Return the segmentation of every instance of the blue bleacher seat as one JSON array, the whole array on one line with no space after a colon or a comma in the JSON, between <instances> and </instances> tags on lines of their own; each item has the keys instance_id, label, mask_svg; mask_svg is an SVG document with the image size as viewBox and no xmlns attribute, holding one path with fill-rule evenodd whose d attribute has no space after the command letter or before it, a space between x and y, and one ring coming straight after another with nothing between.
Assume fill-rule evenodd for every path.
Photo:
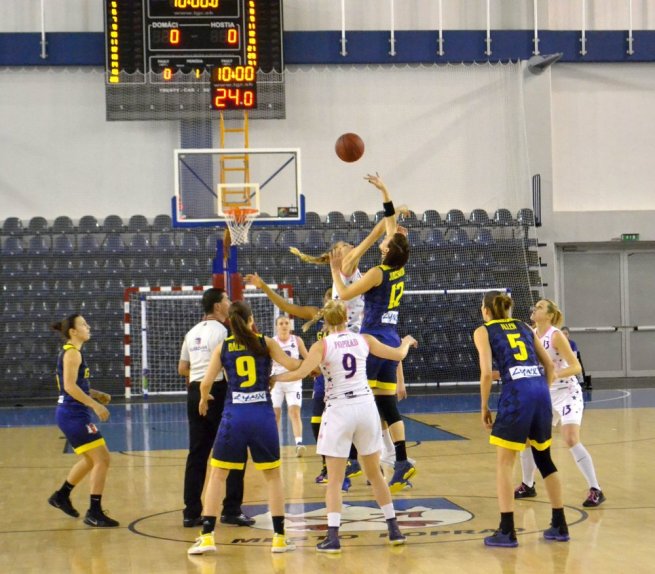
<instances>
[{"instance_id":1,"label":"blue bleacher seat","mask_svg":"<svg viewBox=\"0 0 655 574\"><path fill-rule=\"evenodd\" d=\"M132 255L146 255L150 253L150 245L148 237L140 233L136 233L131 239L129 245L129 253Z\"/></svg>"},{"instance_id":2,"label":"blue bleacher seat","mask_svg":"<svg viewBox=\"0 0 655 574\"><path fill-rule=\"evenodd\" d=\"M95 216L89 215L85 215L80 218L78 225L78 233L95 233L100 231L100 227L97 220Z\"/></svg>"},{"instance_id":3,"label":"blue bleacher seat","mask_svg":"<svg viewBox=\"0 0 655 574\"><path fill-rule=\"evenodd\" d=\"M170 215L166 214L160 214L154 217L152 228L154 232L167 232L172 230L172 220Z\"/></svg>"},{"instance_id":4,"label":"blue bleacher seat","mask_svg":"<svg viewBox=\"0 0 655 574\"><path fill-rule=\"evenodd\" d=\"M305 213L305 227L312 229L316 229L321 227L323 225L320 217L318 213L310 211Z\"/></svg>"},{"instance_id":5,"label":"blue bleacher seat","mask_svg":"<svg viewBox=\"0 0 655 574\"><path fill-rule=\"evenodd\" d=\"M49 231L48 221L43 217L39 216L36 216L31 218L28 224L27 230L27 234L34 235L38 235L46 233Z\"/></svg>"},{"instance_id":6,"label":"blue bleacher seat","mask_svg":"<svg viewBox=\"0 0 655 574\"><path fill-rule=\"evenodd\" d=\"M470 244L470 240L466 231L462 228L457 228L453 230L451 235L449 239L449 244L454 245L465 246Z\"/></svg>"},{"instance_id":7,"label":"blue bleacher seat","mask_svg":"<svg viewBox=\"0 0 655 574\"><path fill-rule=\"evenodd\" d=\"M73 243L69 235L57 235L54 239L52 251L53 255L64 256L71 256L74 252L74 248Z\"/></svg>"},{"instance_id":8,"label":"blue bleacher seat","mask_svg":"<svg viewBox=\"0 0 655 574\"><path fill-rule=\"evenodd\" d=\"M368 236L370 229L364 229L360 228L350 233L350 243L354 245L358 245L364 241Z\"/></svg>"},{"instance_id":9,"label":"blue bleacher seat","mask_svg":"<svg viewBox=\"0 0 655 574\"><path fill-rule=\"evenodd\" d=\"M409 228L408 231L407 237L410 247L419 245L421 243L420 234L418 230Z\"/></svg>"},{"instance_id":10,"label":"blue bleacher seat","mask_svg":"<svg viewBox=\"0 0 655 574\"><path fill-rule=\"evenodd\" d=\"M356 211L351 214L350 221L351 226L356 229L369 229L372 223L369 217L365 212L361 211Z\"/></svg>"},{"instance_id":11,"label":"blue bleacher seat","mask_svg":"<svg viewBox=\"0 0 655 574\"><path fill-rule=\"evenodd\" d=\"M328 242L330 247L333 247L336 243L341 242L348 242L348 239L346 231L340 229L330 233Z\"/></svg>"},{"instance_id":12,"label":"blue bleacher seat","mask_svg":"<svg viewBox=\"0 0 655 574\"><path fill-rule=\"evenodd\" d=\"M517 216L517 221L520 225L527 226L535 226L535 218L532 209L527 208L523 208L518 211Z\"/></svg>"},{"instance_id":13,"label":"blue bleacher seat","mask_svg":"<svg viewBox=\"0 0 655 574\"><path fill-rule=\"evenodd\" d=\"M428 234L425 240L425 245L432 248L437 247L443 247L447 245L442 232L440 229L433 228L428 231Z\"/></svg>"},{"instance_id":14,"label":"blue bleacher seat","mask_svg":"<svg viewBox=\"0 0 655 574\"><path fill-rule=\"evenodd\" d=\"M448 211L446 216L445 221L448 226L458 226L466 224L466 219L463 212L458 209L452 209Z\"/></svg>"},{"instance_id":15,"label":"blue bleacher seat","mask_svg":"<svg viewBox=\"0 0 655 574\"><path fill-rule=\"evenodd\" d=\"M100 251L100 245L98 239L96 235L91 234L89 235L83 235L79 237L78 246L78 253L85 255L97 255Z\"/></svg>"},{"instance_id":16,"label":"blue bleacher seat","mask_svg":"<svg viewBox=\"0 0 655 574\"><path fill-rule=\"evenodd\" d=\"M68 216L58 216L54 221L52 227L52 233L68 233L72 234L75 231L72 219Z\"/></svg>"},{"instance_id":17,"label":"blue bleacher seat","mask_svg":"<svg viewBox=\"0 0 655 574\"><path fill-rule=\"evenodd\" d=\"M253 244L256 248L266 249L275 247L271 233L267 231L258 231L255 235L254 239Z\"/></svg>"},{"instance_id":18,"label":"blue bleacher seat","mask_svg":"<svg viewBox=\"0 0 655 574\"><path fill-rule=\"evenodd\" d=\"M50 238L42 235L37 235L30 238L28 244L28 254L31 256L44 256L49 254L51 245L50 244Z\"/></svg>"},{"instance_id":19,"label":"blue bleacher seat","mask_svg":"<svg viewBox=\"0 0 655 574\"><path fill-rule=\"evenodd\" d=\"M511 213L508 209L500 208L496 210L493 220L495 224L501 226L510 226L514 224L513 218Z\"/></svg>"},{"instance_id":20,"label":"blue bleacher seat","mask_svg":"<svg viewBox=\"0 0 655 574\"><path fill-rule=\"evenodd\" d=\"M278 240L278 244L280 247L287 248L294 246L296 247L299 245L299 241L296 232L292 230L285 230L280 236Z\"/></svg>"},{"instance_id":21,"label":"blue bleacher seat","mask_svg":"<svg viewBox=\"0 0 655 574\"><path fill-rule=\"evenodd\" d=\"M9 217L4 220L2 231L2 235L22 235L24 231L23 226L22 220L17 217Z\"/></svg>"},{"instance_id":22,"label":"blue bleacher seat","mask_svg":"<svg viewBox=\"0 0 655 574\"><path fill-rule=\"evenodd\" d=\"M24 253L24 249L23 244L20 238L16 236L10 236L5 239L2 246L2 255L8 257L19 256Z\"/></svg>"},{"instance_id":23,"label":"blue bleacher seat","mask_svg":"<svg viewBox=\"0 0 655 574\"><path fill-rule=\"evenodd\" d=\"M128 221L127 227L127 231L133 233L139 233L144 232L149 230L150 225L147 219L144 215L137 214L131 216Z\"/></svg>"},{"instance_id":24,"label":"blue bleacher seat","mask_svg":"<svg viewBox=\"0 0 655 574\"><path fill-rule=\"evenodd\" d=\"M327 214L325 223L327 227L334 228L339 228L344 229L349 228L343 213L338 211L331 211Z\"/></svg>"},{"instance_id":25,"label":"blue bleacher seat","mask_svg":"<svg viewBox=\"0 0 655 574\"><path fill-rule=\"evenodd\" d=\"M321 251L325 249L325 243L323 238L323 234L319 230L313 229L308 232L304 242L303 243L303 249L307 249L313 251Z\"/></svg>"},{"instance_id":26,"label":"blue bleacher seat","mask_svg":"<svg viewBox=\"0 0 655 574\"><path fill-rule=\"evenodd\" d=\"M483 228L478 230L474 238L474 243L484 246L489 246L495 243L493 236L490 229Z\"/></svg>"},{"instance_id":27,"label":"blue bleacher seat","mask_svg":"<svg viewBox=\"0 0 655 574\"><path fill-rule=\"evenodd\" d=\"M402 213L398 215L398 224L399 224L407 228L418 227L421 223L418 219L416 215L412 210L407 213Z\"/></svg>"},{"instance_id":28,"label":"blue bleacher seat","mask_svg":"<svg viewBox=\"0 0 655 574\"><path fill-rule=\"evenodd\" d=\"M8 279L19 278L23 276L24 270L24 266L22 262L15 260L2 259L1 262L0 272L0 276L4 279Z\"/></svg>"},{"instance_id":29,"label":"blue bleacher seat","mask_svg":"<svg viewBox=\"0 0 655 574\"><path fill-rule=\"evenodd\" d=\"M121 254L125 252L126 248L122 238L119 233L111 233L106 236L102 246L102 252L105 254Z\"/></svg>"},{"instance_id":30,"label":"blue bleacher seat","mask_svg":"<svg viewBox=\"0 0 655 574\"><path fill-rule=\"evenodd\" d=\"M159 255L166 255L173 254L176 250L172 234L168 233L162 233L157 237L155 245L154 252Z\"/></svg>"},{"instance_id":31,"label":"blue bleacher seat","mask_svg":"<svg viewBox=\"0 0 655 574\"><path fill-rule=\"evenodd\" d=\"M121 217L117 215L108 215L103 222L101 231L103 231L106 233L111 233L120 232L124 231L124 225L123 221Z\"/></svg>"},{"instance_id":32,"label":"blue bleacher seat","mask_svg":"<svg viewBox=\"0 0 655 574\"><path fill-rule=\"evenodd\" d=\"M469 223L480 226L486 226L491 224L488 214L485 209L477 208L471 211L469 218Z\"/></svg>"},{"instance_id":33,"label":"blue bleacher seat","mask_svg":"<svg viewBox=\"0 0 655 574\"><path fill-rule=\"evenodd\" d=\"M26 277L31 278L48 278L50 274L50 270L48 265L46 259L40 258L32 258L27 262L26 271Z\"/></svg>"},{"instance_id":34,"label":"blue bleacher seat","mask_svg":"<svg viewBox=\"0 0 655 574\"><path fill-rule=\"evenodd\" d=\"M434 227L439 226L443 224L440 214L436 210L432 209L427 209L423 214L421 220L423 225L429 227Z\"/></svg>"}]
</instances>

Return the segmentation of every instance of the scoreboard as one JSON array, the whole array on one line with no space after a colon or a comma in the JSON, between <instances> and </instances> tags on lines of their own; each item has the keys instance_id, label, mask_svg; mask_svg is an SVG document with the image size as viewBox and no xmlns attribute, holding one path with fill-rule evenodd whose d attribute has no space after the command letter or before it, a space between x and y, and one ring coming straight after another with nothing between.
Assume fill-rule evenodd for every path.
<instances>
[{"instance_id":1,"label":"scoreboard","mask_svg":"<svg viewBox=\"0 0 655 574\"><path fill-rule=\"evenodd\" d=\"M282 31L282 0L105 0L106 90L107 120L195 119L207 118L221 111L249 110L251 118L285 118Z\"/></svg>"}]
</instances>

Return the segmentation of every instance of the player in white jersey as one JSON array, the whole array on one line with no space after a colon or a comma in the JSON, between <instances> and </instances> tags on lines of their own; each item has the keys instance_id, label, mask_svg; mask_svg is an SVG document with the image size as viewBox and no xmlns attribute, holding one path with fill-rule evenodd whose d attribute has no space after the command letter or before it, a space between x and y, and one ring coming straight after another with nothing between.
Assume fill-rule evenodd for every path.
<instances>
[{"instance_id":1,"label":"player in white jersey","mask_svg":"<svg viewBox=\"0 0 655 574\"><path fill-rule=\"evenodd\" d=\"M297 457L301 457L306 452L302 440L302 423L300 414L302 401L302 380L276 384L271 391L271 398L279 431L282 406L286 399L289 417L294 435ZM291 324L288 316L280 315L276 321L276 335L274 339L289 357L296 359L307 357L307 350L303 340L291 333ZM283 374L287 369L273 360L271 375Z\"/></svg>"},{"instance_id":2,"label":"player in white jersey","mask_svg":"<svg viewBox=\"0 0 655 574\"><path fill-rule=\"evenodd\" d=\"M398 527L389 488L380 470L381 425L374 398L366 374L366 359L370 353L383 358L398 361L404 359L410 347L417 344L411 335L404 337L399 347L393 348L381 343L373 336L348 332L346 307L343 302L332 300L327 303L322 311L322 316L331 333L310 347L308 356L297 370L273 377L276 383L304 377L319 365L325 378L326 409L322 419L316 452L326 456L329 476L342 476L345 470L351 442L357 447L366 474L373 487L373 492L387 522L390 544L404 544L405 539ZM339 481L328 481L326 499L328 523L328 534L317 546L318 552L339 553L340 549L338 531L340 526L342 499Z\"/></svg>"},{"instance_id":3,"label":"player in white jersey","mask_svg":"<svg viewBox=\"0 0 655 574\"><path fill-rule=\"evenodd\" d=\"M580 441L580 429L584 408L582 390L576 376L583 370L566 336L557 328L563 324L562 313L555 303L544 298L538 302L533 309L531 319L536 326L535 331L545 349L548 353L555 366L555 379L550 388L553 416L553 427L561 422L561 434L574 460L587 481L590 491L582 506L589 507L597 507L606 499L597 479L591 455ZM535 463L530 449L521 452L522 484L515 489L515 498L536 497L536 490L534 486L534 477Z\"/></svg>"}]
</instances>

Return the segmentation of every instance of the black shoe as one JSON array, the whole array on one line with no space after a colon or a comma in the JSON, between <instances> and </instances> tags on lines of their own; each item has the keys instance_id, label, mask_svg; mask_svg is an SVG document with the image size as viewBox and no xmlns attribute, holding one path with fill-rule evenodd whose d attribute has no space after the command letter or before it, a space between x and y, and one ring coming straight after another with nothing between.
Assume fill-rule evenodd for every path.
<instances>
[{"instance_id":1,"label":"black shoe","mask_svg":"<svg viewBox=\"0 0 655 574\"><path fill-rule=\"evenodd\" d=\"M72 505L70 499L59 494L58 490L48 499L48 503L52 506L61 510L66 514L70 516L75 518L79 517L79 513Z\"/></svg>"},{"instance_id":2,"label":"black shoe","mask_svg":"<svg viewBox=\"0 0 655 574\"><path fill-rule=\"evenodd\" d=\"M89 510L87 512L83 522L88 525L94 527L102 528L111 527L115 527L119 526L119 522L107 516L102 510L99 512L92 512Z\"/></svg>"},{"instance_id":3,"label":"black shoe","mask_svg":"<svg viewBox=\"0 0 655 574\"><path fill-rule=\"evenodd\" d=\"M202 526L203 522L203 521L202 517L190 518L185 517L184 519L183 517L183 527L188 528L199 526Z\"/></svg>"},{"instance_id":4,"label":"black shoe","mask_svg":"<svg viewBox=\"0 0 655 574\"><path fill-rule=\"evenodd\" d=\"M255 519L249 517L242 513L238 515L221 515L220 522L224 524L230 524L240 526L251 526L255 524Z\"/></svg>"}]
</instances>

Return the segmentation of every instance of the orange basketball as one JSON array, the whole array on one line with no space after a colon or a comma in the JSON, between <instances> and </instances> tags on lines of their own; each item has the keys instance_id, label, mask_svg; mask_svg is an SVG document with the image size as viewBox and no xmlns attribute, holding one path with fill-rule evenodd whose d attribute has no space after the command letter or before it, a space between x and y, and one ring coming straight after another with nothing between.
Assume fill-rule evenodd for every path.
<instances>
[{"instance_id":1,"label":"orange basketball","mask_svg":"<svg viewBox=\"0 0 655 574\"><path fill-rule=\"evenodd\" d=\"M342 161L350 163L359 160L364 153L365 147L363 140L356 133L343 133L337 140L335 144L335 151L337 155Z\"/></svg>"}]
</instances>

